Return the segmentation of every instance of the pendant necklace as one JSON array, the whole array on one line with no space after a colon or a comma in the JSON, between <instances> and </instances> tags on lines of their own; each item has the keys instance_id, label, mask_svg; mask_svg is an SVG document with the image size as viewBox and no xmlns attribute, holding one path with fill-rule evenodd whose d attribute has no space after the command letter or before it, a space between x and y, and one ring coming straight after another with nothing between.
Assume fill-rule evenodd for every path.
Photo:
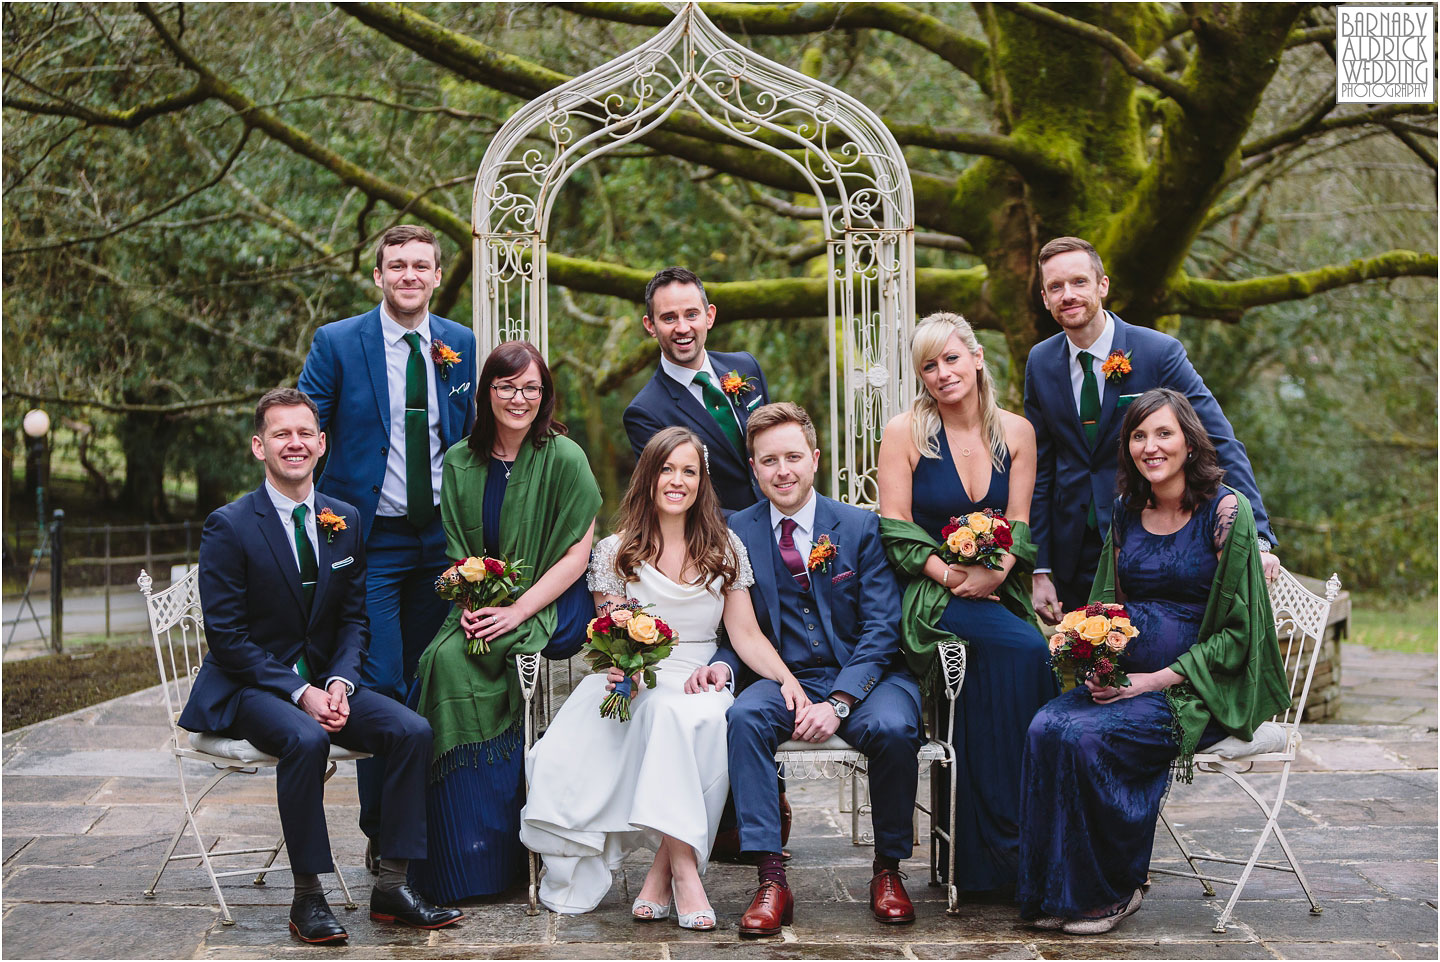
<instances>
[{"instance_id":1,"label":"pendant necklace","mask_svg":"<svg viewBox=\"0 0 1440 962\"><path fill-rule=\"evenodd\" d=\"M514 458L508 461L492 450L492 457L500 463L505 473L507 482L511 477L512 469L514 462Z\"/></svg>"}]
</instances>

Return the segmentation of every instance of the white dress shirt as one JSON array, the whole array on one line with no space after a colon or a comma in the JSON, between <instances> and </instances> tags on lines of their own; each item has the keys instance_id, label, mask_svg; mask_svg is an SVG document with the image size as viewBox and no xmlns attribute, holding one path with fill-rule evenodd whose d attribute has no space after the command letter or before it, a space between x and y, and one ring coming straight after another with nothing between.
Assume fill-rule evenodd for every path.
<instances>
[{"instance_id":1,"label":"white dress shirt","mask_svg":"<svg viewBox=\"0 0 1440 962\"><path fill-rule=\"evenodd\" d=\"M386 468L376 512L379 517L398 517L407 515L406 450L405 418L406 371L411 349L403 336L411 332L390 317L382 300L380 307L380 320L385 351L390 427ZM432 344L428 319L413 332L418 334L427 374L428 419L430 438L432 505L439 502L444 452L440 432L437 374L430 355ZM488 403L484 398L479 403Z\"/></svg>"},{"instance_id":2,"label":"white dress shirt","mask_svg":"<svg viewBox=\"0 0 1440 962\"><path fill-rule=\"evenodd\" d=\"M717 388L721 388L720 379L713 367L707 351L705 351L701 367L693 370L678 365L662 354L660 359L661 367L665 374L680 384L709 411L704 398L702 386L694 380L696 374L703 370L708 373L713 383ZM731 396L727 394L726 398L739 425L739 413Z\"/></svg>"},{"instance_id":3,"label":"white dress shirt","mask_svg":"<svg viewBox=\"0 0 1440 962\"><path fill-rule=\"evenodd\" d=\"M293 514L296 506L303 503L307 508L305 521L306 533L315 552L318 567L318 543L315 503L315 492L312 486L304 502L297 502L277 490L267 478L264 484L266 492L275 508L286 536L297 571L300 570L299 550L296 544ZM335 680L339 679L345 683L348 695L353 694L355 689L353 682L337 674L326 679L326 689ZM302 682L291 694L292 701L297 702L309 684Z\"/></svg>"},{"instance_id":4,"label":"white dress shirt","mask_svg":"<svg viewBox=\"0 0 1440 962\"><path fill-rule=\"evenodd\" d=\"M808 501L791 515L785 515L771 502L770 513L772 524L772 533L778 543L781 536L780 526L782 521L788 518L796 523L793 538L795 546L803 561L807 562L814 539L813 535L817 502L815 493L812 488Z\"/></svg>"},{"instance_id":5,"label":"white dress shirt","mask_svg":"<svg viewBox=\"0 0 1440 962\"><path fill-rule=\"evenodd\" d=\"M1105 315L1105 324L1100 334L1090 346L1083 348L1077 347L1067 334L1066 341L1072 392L1077 414L1080 409L1084 372L1077 355L1083 350L1089 352L1095 359L1092 363L1092 370L1096 376L1099 396L1103 401L1104 393L1103 374L1099 368L1110 352L1115 330L1113 317L1106 310Z\"/></svg>"}]
</instances>

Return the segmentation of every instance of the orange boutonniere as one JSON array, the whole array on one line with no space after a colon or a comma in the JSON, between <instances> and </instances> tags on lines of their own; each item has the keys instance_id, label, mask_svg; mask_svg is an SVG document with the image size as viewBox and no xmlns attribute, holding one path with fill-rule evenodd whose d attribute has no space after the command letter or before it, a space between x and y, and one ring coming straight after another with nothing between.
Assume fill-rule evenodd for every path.
<instances>
[{"instance_id":1,"label":"orange boutonniere","mask_svg":"<svg viewBox=\"0 0 1440 962\"><path fill-rule=\"evenodd\" d=\"M321 509L316 518L316 522L319 527L325 530L327 538L327 543L332 543L336 533L347 529L347 525L343 516L337 515L327 507Z\"/></svg>"},{"instance_id":2,"label":"orange boutonniere","mask_svg":"<svg viewBox=\"0 0 1440 962\"><path fill-rule=\"evenodd\" d=\"M1118 382L1126 375L1130 373L1132 369L1130 360L1131 352L1122 352L1116 350L1111 352L1101 366L1101 371L1107 381Z\"/></svg>"},{"instance_id":3,"label":"orange boutonniere","mask_svg":"<svg viewBox=\"0 0 1440 962\"><path fill-rule=\"evenodd\" d=\"M755 378L743 378L735 369L721 376L720 381L720 386L725 393L734 396L754 390L756 387Z\"/></svg>"},{"instance_id":4,"label":"orange boutonniere","mask_svg":"<svg viewBox=\"0 0 1440 962\"><path fill-rule=\"evenodd\" d=\"M838 546L830 540L829 535L822 535L812 546L808 560L807 569L812 570L827 571L838 552Z\"/></svg>"},{"instance_id":5,"label":"orange boutonniere","mask_svg":"<svg viewBox=\"0 0 1440 962\"><path fill-rule=\"evenodd\" d=\"M460 353L454 350L437 338L432 343L431 354L432 360L436 365L442 380L448 380L450 369L457 363L461 361L462 357Z\"/></svg>"}]
</instances>

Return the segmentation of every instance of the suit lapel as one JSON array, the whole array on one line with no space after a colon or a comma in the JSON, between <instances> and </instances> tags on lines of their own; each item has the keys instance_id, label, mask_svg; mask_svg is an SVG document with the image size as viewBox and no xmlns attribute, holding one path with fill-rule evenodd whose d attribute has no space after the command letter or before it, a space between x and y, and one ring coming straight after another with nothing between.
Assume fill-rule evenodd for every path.
<instances>
[{"instance_id":1,"label":"suit lapel","mask_svg":"<svg viewBox=\"0 0 1440 962\"><path fill-rule=\"evenodd\" d=\"M817 612L832 648L838 658L842 655L832 627L831 611L832 579L839 565L838 551L828 570L814 570L809 572L812 592L816 602ZM828 535L832 543L840 544L836 531L838 516L825 497L816 493L817 500L812 543L818 542L821 535Z\"/></svg>"},{"instance_id":2,"label":"suit lapel","mask_svg":"<svg viewBox=\"0 0 1440 962\"><path fill-rule=\"evenodd\" d=\"M378 305L364 320L361 331L361 344L367 365L378 410L387 439L391 430L390 415L390 404L385 349L380 317L380 309Z\"/></svg>"},{"instance_id":3,"label":"suit lapel","mask_svg":"<svg viewBox=\"0 0 1440 962\"><path fill-rule=\"evenodd\" d=\"M450 381L441 378L440 365L432 359L429 368L429 376L434 379L438 409L440 434L443 448L451 445L453 418L452 406L449 401ZM427 320L431 343L436 343L439 334L436 315L430 314ZM450 373L452 377L463 365L463 358L461 363L454 365Z\"/></svg>"},{"instance_id":4,"label":"suit lapel","mask_svg":"<svg viewBox=\"0 0 1440 962\"><path fill-rule=\"evenodd\" d=\"M317 515L315 547L317 562L317 583L310 610L309 623L313 626L325 602L326 592L332 580L332 572L331 565L335 559L335 550L324 528L319 525L318 518L319 512L327 508L334 512L334 504L323 497L316 491L315 508Z\"/></svg>"},{"instance_id":5,"label":"suit lapel","mask_svg":"<svg viewBox=\"0 0 1440 962\"><path fill-rule=\"evenodd\" d=\"M765 507L757 508L739 533L749 555L764 609L763 616L771 627L771 641L777 650L781 649L778 591L773 576L775 561L778 554L768 521L770 516L767 502L760 502Z\"/></svg>"},{"instance_id":6,"label":"suit lapel","mask_svg":"<svg viewBox=\"0 0 1440 962\"><path fill-rule=\"evenodd\" d=\"M717 448L735 451L730 442L714 419L698 400L691 394L690 390L666 374L662 368L656 372L655 377L670 395L685 425L696 431L713 451Z\"/></svg>"},{"instance_id":7,"label":"suit lapel","mask_svg":"<svg viewBox=\"0 0 1440 962\"><path fill-rule=\"evenodd\" d=\"M1103 445L1116 416L1118 398L1123 388L1123 382L1112 384L1104 378L1103 372L1097 372L1102 392L1102 406L1097 437L1098 443ZM1114 326L1110 351L1124 353L1127 349L1127 325L1117 316L1111 314Z\"/></svg>"},{"instance_id":8,"label":"suit lapel","mask_svg":"<svg viewBox=\"0 0 1440 962\"><path fill-rule=\"evenodd\" d=\"M284 528L266 490L263 486L251 495L253 507L258 517L258 525L263 536L274 557L276 567L289 589L297 611L303 611L303 602L300 583L300 576L293 549L286 536Z\"/></svg>"}]
</instances>

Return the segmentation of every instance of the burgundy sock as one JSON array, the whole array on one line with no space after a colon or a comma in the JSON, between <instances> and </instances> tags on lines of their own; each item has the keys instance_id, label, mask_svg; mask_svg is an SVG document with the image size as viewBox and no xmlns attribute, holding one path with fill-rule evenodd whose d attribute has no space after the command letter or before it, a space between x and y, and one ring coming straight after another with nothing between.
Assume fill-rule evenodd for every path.
<instances>
[{"instance_id":1,"label":"burgundy sock","mask_svg":"<svg viewBox=\"0 0 1440 962\"><path fill-rule=\"evenodd\" d=\"M782 856L778 853L765 852L760 854L758 862L758 879L760 883L771 881L776 882L782 886L789 888Z\"/></svg>"}]
</instances>

